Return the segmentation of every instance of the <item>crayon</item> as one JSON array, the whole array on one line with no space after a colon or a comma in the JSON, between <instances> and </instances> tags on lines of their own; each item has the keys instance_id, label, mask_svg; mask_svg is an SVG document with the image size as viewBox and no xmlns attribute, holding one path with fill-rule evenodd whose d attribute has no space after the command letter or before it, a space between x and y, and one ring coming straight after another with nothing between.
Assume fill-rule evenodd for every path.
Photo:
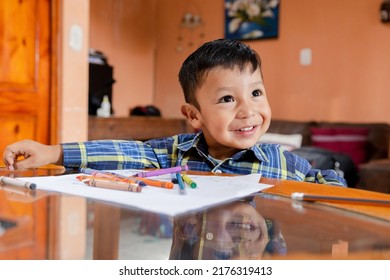
<instances>
[{"instance_id":1,"label":"crayon","mask_svg":"<svg viewBox=\"0 0 390 280\"><path fill-rule=\"evenodd\" d=\"M35 183L28 182L14 178L4 176L0 176L0 182L4 184L5 185L17 187L21 187L33 190L35 190L37 186L36 185Z\"/></svg>"},{"instance_id":2,"label":"crayon","mask_svg":"<svg viewBox=\"0 0 390 280\"><path fill-rule=\"evenodd\" d=\"M131 176L136 177L142 178L149 177L163 175L167 174L176 173L189 170L187 165L182 165L184 166L178 166L169 168L159 169L148 171L144 171L137 173Z\"/></svg>"},{"instance_id":3,"label":"crayon","mask_svg":"<svg viewBox=\"0 0 390 280\"><path fill-rule=\"evenodd\" d=\"M192 188L196 188L197 186L197 185L188 175L184 174L182 174L182 178L185 183Z\"/></svg>"},{"instance_id":4,"label":"crayon","mask_svg":"<svg viewBox=\"0 0 390 280\"><path fill-rule=\"evenodd\" d=\"M106 171L102 171L89 168L81 168L78 170L82 173L90 175L97 177L106 178L110 178L114 177L123 179L127 179L135 181L135 183L136 183L141 186L146 186L146 184L144 182L125 176L115 173Z\"/></svg>"},{"instance_id":5,"label":"crayon","mask_svg":"<svg viewBox=\"0 0 390 280\"><path fill-rule=\"evenodd\" d=\"M186 194L184 182L183 181L180 173L176 173L176 177L178 182L179 188L179 193L180 195L184 195Z\"/></svg>"},{"instance_id":6,"label":"crayon","mask_svg":"<svg viewBox=\"0 0 390 280\"><path fill-rule=\"evenodd\" d=\"M143 178L136 178L140 181L144 182L146 185L155 187L159 187L163 188L172 189L174 185L172 182L168 182L164 181L154 180Z\"/></svg>"},{"instance_id":7,"label":"crayon","mask_svg":"<svg viewBox=\"0 0 390 280\"><path fill-rule=\"evenodd\" d=\"M291 194L291 199L300 201L325 202L345 203L354 204L366 205L377 206L383 206L387 207L390 206L390 200L374 199L365 198L347 197L330 196L324 195L313 195L296 192L295 192Z\"/></svg>"},{"instance_id":8,"label":"crayon","mask_svg":"<svg viewBox=\"0 0 390 280\"><path fill-rule=\"evenodd\" d=\"M104 180L92 179L93 180L89 180L83 181L90 186L95 187L108 189L125 191L134 192L141 192L142 188L139 185L130 183L122 182L108 181Z\"/></svg>"}]
</instances>

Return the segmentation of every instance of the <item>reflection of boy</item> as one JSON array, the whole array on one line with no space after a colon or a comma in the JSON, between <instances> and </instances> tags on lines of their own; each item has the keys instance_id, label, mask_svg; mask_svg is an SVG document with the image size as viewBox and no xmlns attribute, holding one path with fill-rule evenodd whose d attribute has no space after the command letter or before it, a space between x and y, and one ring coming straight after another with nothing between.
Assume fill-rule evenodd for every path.
<instances>
[{"instance_id":1,"label":"reflection of boy","mask_svg":"<svg viewBox=\"0 0 390 280\"><path fill-rule=\"evenodd\" d=\"M203 213L196 216L182 218L175 220L174 227L174 232L170 256L170 259L246 259L261 259L265 253L276 254L286 254L286 245L283 237L272 221L262 217L251 204L240 201L212 210Z\"/></svg>"},{"instance_id":2,"label":"reflection of boy","mask_svg":"<svg viewBox=\"0 0 390 280\"><path fill-rule=\"evenodd\" d=\"M271 119L271 112L268 102L261 71L261 61L257 53L244 43L232 40L221 39L206 43L187 58L183 64L179 74L179 78L186 102L180 109L188 121L199 133L179 135L162 139L156 139L145 142L112 140L71 143L49 146L30 141L21 141L7 147L2 158L9 169L32 168L51 163L63 165L68 168L89 167L97 169L125 169L164 168L187 164L190 170L232 173L241 174L260 173L265 177L322 183L337 185L345 185L345 181L332 170L321 171L312 168L307 161L277 145L257 143L258 139L268 130ZM26 159L17 161L19 155L23 155Z\"/></svg>"}]
</instances>

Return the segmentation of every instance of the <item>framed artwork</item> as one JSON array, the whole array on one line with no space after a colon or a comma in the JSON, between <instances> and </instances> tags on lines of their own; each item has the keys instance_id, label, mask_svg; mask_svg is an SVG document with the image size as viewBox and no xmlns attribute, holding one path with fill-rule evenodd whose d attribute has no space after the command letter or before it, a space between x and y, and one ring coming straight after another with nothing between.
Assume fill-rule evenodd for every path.
<instances>
[{"instance_id":1,"label":"framed artwork","mask_svg":"<svg viewBox=\"0 0 390 280\"><path fill-rule=\"evenodd\" d=\"M241 40L251 40L271 38L278 38L279 8L280 0L225 0L225 38Z\"/></svg>"}]
</instances>

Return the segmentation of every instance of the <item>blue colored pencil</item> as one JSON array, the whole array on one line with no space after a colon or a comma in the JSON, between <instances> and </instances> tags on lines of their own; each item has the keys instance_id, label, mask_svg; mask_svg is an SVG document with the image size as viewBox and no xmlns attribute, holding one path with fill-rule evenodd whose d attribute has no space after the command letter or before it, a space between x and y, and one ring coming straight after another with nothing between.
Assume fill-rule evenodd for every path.
<instances>
[{"instance_id":1,"label":"blue colored pencil","mask_svg":"<svg viewBox=\"0 0 390 280\"><path fill-rule=\"evenodd\" d=\"M176 173L176 178L178 182L179 188L179 194L181 195L185 195L186 193L185 189L185 185L183 181L180 173Z\"/></svg>"}]
</instances>

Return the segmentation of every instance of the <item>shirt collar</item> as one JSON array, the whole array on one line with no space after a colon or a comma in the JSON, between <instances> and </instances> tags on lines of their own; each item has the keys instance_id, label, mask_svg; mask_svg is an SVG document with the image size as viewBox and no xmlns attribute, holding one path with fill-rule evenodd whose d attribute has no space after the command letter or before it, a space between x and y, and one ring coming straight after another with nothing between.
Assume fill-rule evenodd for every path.
<instances>
[{"instance_id":1,"label":"shirt collar","mask_svg":"<svg viewBox=\"0 0 390 280\"><path fill-rule=\"evenodd\" d=\"M208 152L207 145L202 132L200 132L196 134L194 138L188 141L181 143L178 145L178 149L182 151L182 152L186 152L192 148L194 148L205 155L208 155ZM269 160L265 153L263 152L262 148L262 144L257 144L248 149L243 150L237 153L231 157L235 160L239 160L242 157L249 153L253 153L258 160L268 162Z\"/></svg>"},{"instance_id":2,"label":"shirt collar","mask_svg":"<svg viewBox=\"0 0 390 280\"><path fill-rule=\"evenodd\" d=\"M264 144L258 143L256 144L250 148L248 149L252 151L258 160L266 162L269 162L269 158L267 156L264 152L262 148Z\"/></svg>"},{"instance_id":3,"label":"shirt collar","mask_svg":"<svg viewBox=\"0 0 390 280\"><path fill-rule=\"evenodd\" d=\"M186 152L192 148L194 148L201 151L205 154L208 154L207 150L207 146L202 132L200 132L196 134L195 137L185 142L181 143L178 145L178 149L182 151L182 152Z\"/></svg>"}]
</instances>

